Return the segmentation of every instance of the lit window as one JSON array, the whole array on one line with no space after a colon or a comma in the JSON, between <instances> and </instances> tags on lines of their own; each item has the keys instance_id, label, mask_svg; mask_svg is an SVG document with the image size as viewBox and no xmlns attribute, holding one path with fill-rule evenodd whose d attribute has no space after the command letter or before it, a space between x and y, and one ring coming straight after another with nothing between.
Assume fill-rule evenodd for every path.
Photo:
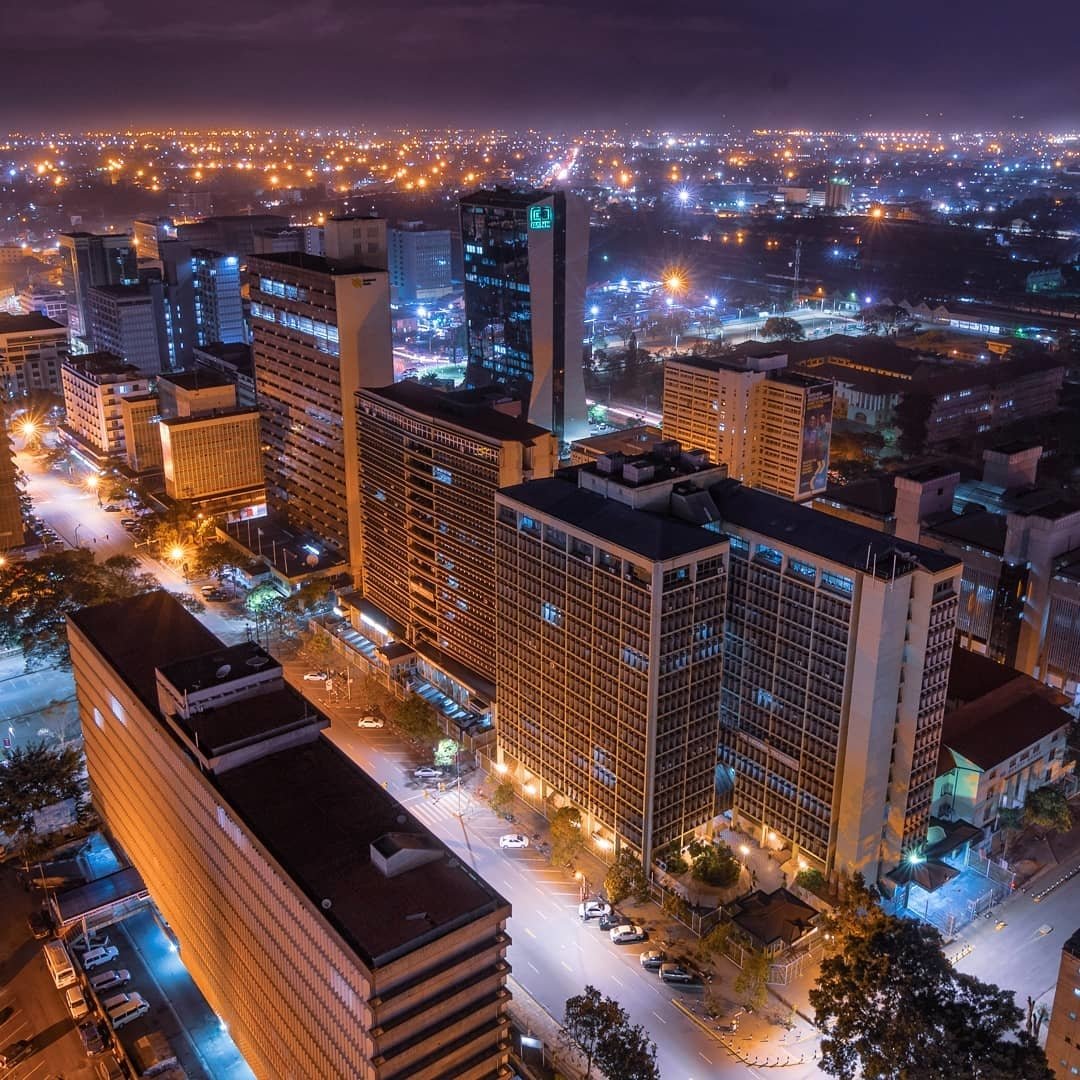
<instances>
[{"instance_id":1,"label":"lit window","mask_svg":"<svg viewBox=\"0 0 1080 1080\"><path fill-rule=\"evenodd\" d=\"M548 602L541 603L541 614L543 619L550 624L561 627L563 615L561 610L555 604Z\"/></svg>"},{"instance_id":2,"label":"lit window","mask_svg":"<svg viewBox=\"0 0 1080 1080\"><path fill-rule=\"evenodd\" d=\"M111 696L110 699L111 710L113 714L122 724L126 725L127 721L122 705L115 696Z\"/></svg>"},{"instance_id":3,"label":"lit window","mask_svg":"<svg viewBox=\"0 0 1080 1080\"><path fill-rule=\"evenodd\" d=\"M434 466L432 470L433 478L437 481L447 485L452 485L453 481L452 473L448 470L439 466Z\"/></svg>"},{"instance_id":4,"label":"lit window","mask_svg":"<svg viewBox=\"0 0 1080 1080\"><path fill-rule=\"evenodd\" d=\"M102 713L94 706L93 715L94 722L99 729L104 729L104 719Z\"/></svg>"}]
</instances>

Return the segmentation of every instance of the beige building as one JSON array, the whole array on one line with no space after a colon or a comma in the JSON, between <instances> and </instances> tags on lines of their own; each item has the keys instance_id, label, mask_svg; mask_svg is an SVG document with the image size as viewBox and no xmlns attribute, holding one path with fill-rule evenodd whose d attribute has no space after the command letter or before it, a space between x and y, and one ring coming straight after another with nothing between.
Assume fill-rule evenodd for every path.
<instances>
[{"instance_id":1,"label":"beige building","mask_svg":"<svg viewBox=\"0 0 1080 1080\"><path fill-rule=\"evenodd\" d=\"M0 425L0 552L23 545L25 538L25 533L20 501L13 447L6 430Z\"/></svg>"},{"instance_id":2,"label":"beige building","mask_svg":"<svg viewBox=\"0 0 1080 1080\"><path fill-rule=\"evenodd\" d=\"M125 397L146 395L151 381L136 368L110 353L94 353L68 356L62 365L61 376L66 414L60 437L100 465L125 456L126 448L122 402Z\"/></svg>"},{"instance_id":3,"label":"beige building","mask_svg":"<svg viewBox=\"0 0 1080 1080\"><path fill-rule=\"evenodd\" d=\"M157 383L162 418L198 416L216 410L234 409L237 405L236 385L221 373L197 367L189 371L177 372L160 376Z\"/></svg>"},{"instance_id":4,"label":"beige building","mask_svg":"<svg viewBox=\"0 0 1080 1080\"><path fill-rule=\"evenodd\" d=\"M189 501L202 505L210 503L213 512L263 502L263 477L259 414L257 408L210 413L205 415L165 418L159 424L161 448L166 492L171 499Z\"/></svg>"},{"instance_id":5,"label":"beige building","mask_svg":"<svg viewBox=\"0 0 1080 1080\"><path fill-rule=\"evenodd\" d=\"M1057 1080L1068 1080L1080 1074L1080 929L1066 941L1061 954L1061 962L1048 1029L1045 1049L1048 1062Z\"/></svg>"},{"instance_id":6,"label":"beige building","mask_svg":"<svg viewBox=\"0 0 1080 1080\"><path fill-rule=\"evenodd\" d=\"M147 393L123 398L120 403L125 443L125 458L130 469L137 473L162 468L162 449L159 425L161 419L159 402L156 394Z\"/></svg>"},{"instance_id":7,"label":"beige building","mask_svg":"<svg viewBox=\"0 0 1080 1080\"><path fill-rule=\"evenodd\" d=\"M257 1076L269 1078L346 1077L368 1080L485 1080L508 1077L507 903L320 733L330 723L284 683L280 665L253 643L225 646L164 591L74 613L68 627L90 782L96 808L139 872L178 942L186 967Z\"/></svg>"},{"instance_id":8,"label":"beige building","mask_svg":"<svg viewBox=\"0 0 1080 1080\"><path fill-rule=\"evenodd\" d=\"M10 401L16 401L35 391L59 392L61 388L60 368L67 351L67 328L38 313L11 315L0 312L0 395Z\"/></svg>"}]
</instances>

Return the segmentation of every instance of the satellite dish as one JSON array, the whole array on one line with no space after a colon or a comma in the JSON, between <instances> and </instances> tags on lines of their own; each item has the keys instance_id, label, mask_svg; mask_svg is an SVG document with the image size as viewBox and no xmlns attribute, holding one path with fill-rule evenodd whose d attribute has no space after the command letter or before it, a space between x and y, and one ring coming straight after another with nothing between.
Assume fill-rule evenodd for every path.
<instances>
[{"instance_id":1,"label":"satellite dish","mask_svg":"<svg viewBox=\"0 0 1080 1080\"><path fill-rule=\"evenodd\" d=\"M317 566L319 562L319 558L314 554L308 554L305 560L306 565L313 568Z\"/></svg>"},{"instance_id":2,"label":"satellite dish","mask_svg":"<svg viewBox=\"0 0 1080 1080\"><path fill-rule=\"evenodd\" d=\"M324 898L321 902L321 906L323 910L330 910L332 906L332 901L328 898Z\"/></svg>"},{"instance_id":3,"label":"satellite dish","mask_svg":"<svg viewBox=\"0 0 1080 1080\"><path fill-rule=\"evenodd\" d=\"M927 835L927 841L928 845L932 845L941 841L946 837L946 831L942 826L934 825L929 828Z\"/></svg>"},{"instance_id":4,"label":"satellite dish","mask_svg":"<svg viewBox=\"0 0 1080 1080\"><path fill-rule=\"evenodd\" d=\"M231 665L226 663L217 668L215 675L219 679L225 679L231 672Z\"/></svg>"}]
</instances>

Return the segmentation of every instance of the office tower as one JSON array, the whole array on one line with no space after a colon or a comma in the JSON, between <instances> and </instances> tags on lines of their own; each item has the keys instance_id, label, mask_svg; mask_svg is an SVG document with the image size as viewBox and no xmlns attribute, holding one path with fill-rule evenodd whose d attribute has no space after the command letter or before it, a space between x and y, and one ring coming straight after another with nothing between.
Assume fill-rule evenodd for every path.
<instances>
[{"instance_id":1,"label":"office tower","mask_svg":"<svg viewBox=\"0 0 1080 1080\"><path fill-rule=\"evenodd\" d=\"M427 227L420 221L405 222L389 231L389 261L390 283L399 300L409 303L440 298L452 291L451 265L451 240L449 230Z\"/></svg>"},{"instance_id":2,"label":"office tower","mask_svg":"<svg viewBox=\"0 0 1080 1080\"><path fill-rule=\"evenodd\" d=\"M322 227L322 252L328 259L341 261L353 260L370 268L387 269L387 220L373 217L342 216L327 219Z\"/></svg>"},{"instance_id":3,"label":"office tower","mask_svg":"<svg viewBox=\"0 0 1080 1080\"><path fill-rule=\"evenodd\" d=\"M190 371L171 373L158 379L157 388L161 416L165 418L198 416L217 410L229 410L237 407L236 387L226 377L216 372L197 368Z\"/></svg>"},{"instance_id":4,"label":"office tower","mask_svg":"<svg viewBox=\"0 0 1080 1080\"><path fill-rule=\"evenodd\" d=\"M387 272L356 263L297 253L279 255L251 257L248 264L253 340L253 360L263 427L268 510L329 545L359 570L361 539L354 394L360 387L388 385L394 381Z\"/></svg>"},{"instance_id":5,"label":"office tower","mask_svg":"<svg viewBox=\"0 0 1080 1080\"><path fill-rule=\"evenodd\" d=\"M1048 1062L1058 1080L1063 1080L1080 1074L1080 984L1080 930L1077 930L1065 943L1062 949L1060 966L1047 1033L1045 1049Z\"/></svg>"},{"instance_id":6,"label":"office tower","mask_svg":"<svg viewBox=\"0 0 1080 1080\"><path fill-rule=\"evenodd\" d=\"M162 418L159 425L166 495L176 501L186 501L211 514L234 512L250 506L264 507L265 499L258 409L230 409L202 415L177 416Z\"/></svg>"},{"instance_id":7,"label":"office tower","mask_svg":"<svg viewBox=\"0 0 1080 1080\"><path fill-rule=\"evenodd\" d=\"M730 539L729 583L723 684L721 760L733 782L733 820L775 851L784 848L826 873L862 871L869 881L898 862L903 852L926 840L956 621L960 563L947 555L863 527L729 481L712 489L722 530Z\"/></svg>"},{"instance_id":8,"label":"office tower","mask_svg":"<svg viewBox=\"0 0 1080 1080\"><path fill-rule=\"evenodd\" d=\"M306 250L306 232L304 227L291 227L264 229L255 233L252 253L256 255L269 254L275 254Z\"/></svg>"},{"instance_id":9,"label":"office tower","mask_svg":"<svg viewBox=\"0 0 1080 1080\"><path fill-rule=\"evenodd\" d=\"M498 188L464 197L460 204L465 277L464 291L468 341L467 384L477 386L494 383L506 386L523 404L525 418L554 432L561 443L587 434L583 376L584 296L587 270L588 214L584 201L564 192L518 191Z\"/></svg>"},{"instance_id":10,"label":"office tower","mask_svg":"<svg viewBox=\"0 0 1080 1080\"><path fill-rule=\"evenodd\" d=\"M23 545L25 538L25 533L21 507L14 454L14 448L5 426L0 423L0 552Z\"/></svg>"},{"instance_id":11,"label":"office tower","mask_svg":"<svg viewBox=\"0 0 1080 1080\"><path fill-rule=\"evenodd\" d=\"M40 314L10 315L0 312L0 390L7 401L16 401L38 391L58 392L60 388L60 368L67 351L67 331L62 325Z\"/></svg>"},{"instance_id":12,"label":"office tower","mask_svg":"<svg viewBox=\"0 0 1080 1080\"><path fill-rule=\"evenodd\" d=\"M88 290L90 327L89 338L97 351L109 352L124 359L145 375L152 376L167 368L170 347L166 325L163 284L159 281L149 281L139 285L121 285L95 286Z\"/></svg>"},{"instance_id":13,"label":"office tower","mask_svg":"<svg viewBox=\"0 0 1080 1080\"><path fill-rule=\"evenodd\" d=\"M146 261L153 262L161 259L160 245L168 241L176 241L177 233L176 227L172 219L165 217L137 219L133 221L133 241L140 262Z\"/></svg>"},{"instance_id":14,"label":"office tower","mask_svg":"<svg viewBox=\"0 0 1080 1080\"><path fill-rule=\"evenodd\" d=\"M66 326L68 320L66 295L62 290L38 285L27 285L20 289L17 295L18 311L23 314L40 314L58 323Z\"/></svg>"},{"instance_id":15,"label":"office tower","mask_svg":"<svg viewBox=\"0 0 1080 1080\"><path fill-rule=\"evenodd\" d=\"M255 251L256 235L263 230L287 228L289 224L288 218L275 215L261 214L257 215L238 215L210 217L177 225L176 239L189 243L193 248L207 249L238 257L242 262Z\"/></svg>"},{"instance_id":16,"label":"office tower","mask_svg":"<svg viewBox=\"0 0 1080 1080\"><path fill-rule=\"evenodd\" d=\"M192 252L195 339L196 345L205 346L219 342L227 344L246 342L247 336L244 319L241 289L241 275L238 257L204 249L197 249Z\"/></svg>"},{"instance_id":17,"label":"office tower","mask_svg":"<svg viewBox=\"0 0 1080 1080\"><path fill-rule=\"evenodd\" d=\"M237 406L242 407L253 407L257 403L252 360L252 350L250 345L237 343L228 344L216 342L202 346L196 346L193 351L193 360L196 369L212 371L221 375L236 387Z\"/></svg>"},{"instance_id":18,"label":"office tower","mask_svg":"<svg viewBox=\"0 0 1080 1080\"><path fill-rule=\"evenodd\" d=\"M506 1074L508 1051L506 933L509 905L408 813L394 798L320 734L330 723L285 684L279 663L251 642L227 647L163 591L72 614L68 628L90 783L96 808L145 882L150 895L178 942L185 965L256 1075L266 1077L363 1077L372 1080L481 1080Z\"/></svg>"},{"instance_id":19,"label":"office tower","mask_svg":"<svg viewBox=\"0 0 1080 1080\"><path fill-rule=\"evenodd\" d=\"M496 494L496 540L498 747L500 763L534 806L574 804L583 814L583 831L601 850L625 846L647 859L668 842L685 839L712 819L723 656L727 539L700 526L712 516L707 486L725 476L723 467L710 466L701 454L681 454L677 444L669 444L650 455L627 459L615 454Z\"/></svg>"},{"instance_id":20,"label":"office tower","mask_svg":"<svg viewBox=\"0 0 1080 1080\"><path fill-rule=\"evenodd\" d=\"M676 440L684 446L705 449L713 461L726 464L729 477L745 480L749 473L752 424L752 391L769 373L781 371L787 366L787 355L767 347L753 349L745 348L730 358L708 358L691 355L673 356L664 360L663 408L663 431L667 438Z\"/></svg>"},{"instance_id":21,"label":"office tower","mask_svg":"<svg viewBox=\"0 0 1080 1080\"><path fill-rule=\"evenodd\" d=\"M126 447L122 410L122 398L129 396L145 395L149 390L150 380L133 365L110 353L77 354L66 358L61 369L61 376L66 416L61 429L61 440L80 452L95 465L115 464L115 460L124 456Z\"/></svg>"},{"instance_id":22,"label":"office tower","mask_svg":"<svg viewBox=\"0 0 1080 1080\"><path fill-rule=\"evenodd\" d=\"M89 290L93 287L132 284L138 281L136 250L131 238L124 234L93 234L82 232L60 233L59 242L62 264L63 288L66 299L69 330L73 338L89 339L90 329Z\"/></svg>"},{"instance_id":23,"label":"office tower","mask_svg":"<svg viewBox=\"0 0 1080 1080\"><path fill-rule=\"evenodd\" d=\"M480 392L468 391L447 394L410 380L392 386L360 390L356 403L363 530L362 586L364 598L403 630L402 639L416 649L419 674L441 688L459 687L448 695L458 700L492 699L496 674L490 622L495 603L494 507L496 489L551 475L558 460L558 448L550 432L490 407Z\"/></svg>"},{"instance_id":24,"label":"office tower","mask_svg":"<svg viewBox=\"0 0 1080 1080\"><path fill-rule=\"evenodd\" d=\"M156 264L157 270L144 272L145 279L152 280L150 275L160 272L160 282L165 349L163 356L163 370L179 371L190 365L193 345L197 339L194 270L191 244L176 240L166 240L158 245L159 256Z\"/></svg>"},{"instance_id":25,"label":"office tower","mask_svg":"<svg viewBox=\"0 0 1080 1080\"><path fill-rule=\"evenodd\" d=\"M826 192L825 205L830 209L847 211L851 209L853 200L853 189L850 181L842 178L833 178L828 181Z\"/></svg>"},{"instance_id":26,"label":"office tower","mask_svg":"<svg viewBox=\"0 0 1080 1080\"><path fill-rule=\"evenodd\" d=\"M158 425L161 419L159 402L156 394L149 393L122 397L120 405L125 447L124 453L127 465L134 473L141 473L161 468L163 463L161 437Z\"/></svg>"}]
</instances>

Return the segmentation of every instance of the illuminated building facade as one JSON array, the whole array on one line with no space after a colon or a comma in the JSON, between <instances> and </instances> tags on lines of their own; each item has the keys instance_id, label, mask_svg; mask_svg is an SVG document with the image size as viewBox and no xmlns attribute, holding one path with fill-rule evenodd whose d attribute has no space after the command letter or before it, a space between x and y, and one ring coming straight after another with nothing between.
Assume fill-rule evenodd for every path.
<instances>
[{"instance_id":1,"label":"illuminated building facade","mask_svg":"<svg viewBox=\"0 0 1080 1080\"><path fill-rule=\"evenodd\" d=\"M1066 942L1062 950L1060 966L1047 1033L1045 1050L1048 1062L1057 1080L1066 1080L1070 1077L1080 1075L1080 930L1076 930Z\"/></svg>"},{"instance_id":2,"label":"illuminated building facade","mask_svg":"<svg viewBox=\"0 0 1080 1080\"><path fill-rule=\"evenodd\" d=\"M92 287L133 284L138 280L136 249L132 239L125 234L93 234L84 232L60 233L59 240L64 291L71 337L89 340L90 328L89 291Z\"/></svg>"},{"instance_id":3,"label":"illuminated building facade","mask_svg":"<svg viewBox=\"0 0 1080 1080\"><path fill-rule=\"evenodd\" d=\"M93 353L68 357L62 365L61 375L66 416L61 429L61 440L84 453L88 459L99 465L124 456L126 447L122 403L124 397L146 395L151 382L138 369L110 353Z\"/></svg>"},{"instance_id":4,"label":"illuminated building facade","mask_svg":"<svg viewBox=\"0 0 1080 1080\"><path fill-rule=\"evenodd\" d=\"M397 298L406 303L436 299L452 291L451 265L451 239L449 230L426 227L420 222L408 222L389 231L389 260L390 282Z\"/></svg>"},{"instance_id":5,"label":"illuminated building facade","mask_svg":"<svg viewBox=\"0 0 1080 1080\"><path fill-rule=\"evenodd\" d=\"M170 355L170 340L167 326L163 284L159 281L151 281L141 285L123 285L95 286L88 290L90 327L89 338L97 351L111 352L133 365L145 376L156 375L166 368Z\"/></svg>"},{"instance_id":6,"label":"illuminated building facade","mask_svg":"<svg viewBox=\"0 0 1080 1080\"><path fill-rule=\"evenodd\" d=\"M61 389L60 368L67 351L67 330L62 326L41 314L11 315L0 313L0 390L7 401L16 401L36 391L57 391Z\"/></svg>"}]
</instances>

